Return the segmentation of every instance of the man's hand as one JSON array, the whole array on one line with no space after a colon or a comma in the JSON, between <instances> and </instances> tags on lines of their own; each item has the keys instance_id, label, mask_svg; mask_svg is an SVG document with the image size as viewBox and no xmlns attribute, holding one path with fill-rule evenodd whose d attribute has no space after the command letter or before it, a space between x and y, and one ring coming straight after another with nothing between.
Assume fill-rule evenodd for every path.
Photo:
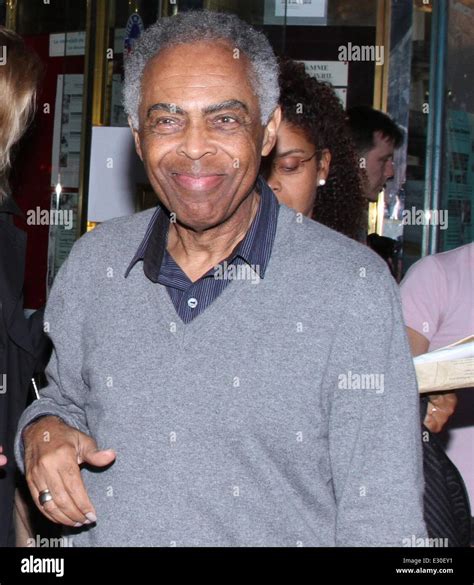
<instances>
[{"instance_id":1,"label":"man's hand","mask_svg":"<svg viewBox=\"0 0 474 585\"><path fill-rule=\"evenodd\" d=\"M457 403L457 398L456 393L452 392L444 393L432 394L428 396L429 400L427 411L424 422L424 424L431 432L436 433L440 432L449 418L454 413Z\"/></svg>"},{"instance_id":2,"label":"man's hand","mask_svg":"<svg viewBox=\"0 0 474 585\"><path fill-rule=\"evenodd\" d=\"M44 416L25 428L23 435L25 454L25 469L27 482L34 501L41 512L51 521L69 526L78 526L96 521L95 510L86 492L81 475L79 465L85 463L98 467L107 466L115 460L115 452L111 450L98 450L96 442L92 438L69 426L55 416ZM42 506L39 502L39 493L48 489L53 499Z\"/></svg>"},{"instance_id":3,"label":"man's hand","mask_svg":"<svg viewBox=\"0 0 474 585\"><path fill-rule=\"evenodd\" d=\"M7 461L7 457L2 454L3 452L3 448L0 444L0 467L6 465Z\"/></svg>"}]
</instances>

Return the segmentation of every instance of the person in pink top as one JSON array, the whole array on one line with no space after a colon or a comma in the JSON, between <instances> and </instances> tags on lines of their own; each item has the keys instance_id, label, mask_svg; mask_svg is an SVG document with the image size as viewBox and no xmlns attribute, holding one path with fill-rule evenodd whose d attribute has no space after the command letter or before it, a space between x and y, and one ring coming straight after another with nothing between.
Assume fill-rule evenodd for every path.
<instances>
[{"instance_id":1,"label":"person in pink top","mask_svg":"<svg viewBox=\"0 0 474 585\"><path fill-rule=\"evenodd\" d=\"M404 318L412 352L414 356L438 349L470 335L474 334L474 242L450 251L425 257L412 266L401 283L401 294ZM439 432L454 411L457 401L455 393L431 395L425 424L432 432Z\"/></svg>"},{"instance_id":2,"label":"person in pink top","mask_svg":"<svg viewBox=\"0 0 474 585\"><path fill-rule=\"evenodd\" d=\"M433 351L474 333L474 242L449 251L425 257L411 267L404 278L401 287L405 321L408 327L416 333L415 337L422 346L423 351Z\"/></svg>"},{"instance_id":3,"label":"person in pink top","mask_svg":"<svg viewBox=\"0 0 474 585\"><path fill-rule=\"evenodd\" d=\"M404 319L413 356L438 349L474 334L474 242L450 251L424 257L410 268L401 284L401 295ZM459 400L458 410L451 420L447 453L461 473L472 503L474 501L474 471L473 458L474 434L474 395L471 390L462 390L458 392ZM439 433L455 410L458 398L455 392L430 394L424 424L432 433Z\"/></svg>"}]
</instances>

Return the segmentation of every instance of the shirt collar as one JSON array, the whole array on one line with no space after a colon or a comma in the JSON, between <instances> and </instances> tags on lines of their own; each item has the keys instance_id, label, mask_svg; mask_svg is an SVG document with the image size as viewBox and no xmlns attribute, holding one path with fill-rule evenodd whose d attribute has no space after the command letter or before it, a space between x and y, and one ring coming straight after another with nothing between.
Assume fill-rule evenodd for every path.
<instances>
[{"instance_id":1,"label":"shirt collar","mask_svg":"<svg viewBox=\"0 0 474 585\"><path fill-rule=\"evenodd\" d=\"M245 237L240 243L234 253L232 257L239 256L253 268L257 267L258 275L263 278L271 255L272 247L275 236L276 230L279 207L278 201L272 191L263 179L260 176L257 181L256 188L260 195L260 200L258 209L255 217Z\"/></svg>"},{"instance_id":2,"label":"shirt collar","mask_svg":"<svg viewBox=\"0 0 474 585\"><path fill-rule=\"evenodd\" d=\"M169 227L169 216L167 210L158 205L148 225L145 235L125 273L126 278L132 269L139 261L143 261L143 269L146 276L154 283L158 282L158 279L166 246Z\"/></svg>"},{"instance_id":3,"label":"shirt collar","mask_svg":"<svg viewBox=\"0 0 474 585\"><path fill-rule=\"evenodd\" d=\"M259 276L263 278L270 258L276 231L279 206L277 199L263 178L259 176L256 183L256 188L260 195L259 206L255 217L246 235L233 252L232 259L238 256L254 268L258 266ZM125 273L126 278L137 262L143 261L143 269L145 274L152 282L157 283L160 273L167 242L170 221L167 210L158 205L149 223L144 237L139 247Z\"/></svg>"}]
</instances>

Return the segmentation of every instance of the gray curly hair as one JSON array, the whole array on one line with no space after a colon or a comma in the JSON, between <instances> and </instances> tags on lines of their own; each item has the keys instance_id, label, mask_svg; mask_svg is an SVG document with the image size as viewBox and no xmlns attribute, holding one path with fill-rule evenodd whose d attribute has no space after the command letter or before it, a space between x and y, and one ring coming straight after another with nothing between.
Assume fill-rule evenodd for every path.
<instances>
[{"instance_id":1,"label":"gray curly hair","mask_svg":"<svg viewBox=\"0 0 474 585\"><path fill-rule=\"evenodd\" d=\"M266 124L279 102L278 64L275 55L269 42L263 33L259 32L233 14L208 11L185 11L171 17L163 18L147 29L137 42L129 55L125 57L124 67L125 73L123 92L123 104L134 128L138 130L139 124L138 112L141 96L141 85L144 69L148 61L162 50L178 44L186 44L201 41L211 41L224 40L244 54L250 61L252 68L250 81L259 101L262 125Z\"/></svg>"}]
</instances>

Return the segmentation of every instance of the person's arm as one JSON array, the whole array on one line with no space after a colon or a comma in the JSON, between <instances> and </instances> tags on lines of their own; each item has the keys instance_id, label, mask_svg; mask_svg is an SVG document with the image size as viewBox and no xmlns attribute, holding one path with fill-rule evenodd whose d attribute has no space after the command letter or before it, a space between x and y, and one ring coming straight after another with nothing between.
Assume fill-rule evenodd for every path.
<instances>
[{"instance_id":1,"label":"person's arm","mask_svg":"<svg viewBox=\"0 0 474 585\"><path fill-rule=\"evenodd\" d=\"M332 477L337 510L336 546L404 546L414 538L427 537L423 516L423 476L418 393L413 365L404 328L396 284L385 269L383 273L369 265L366 278L354 286L339 325L338 334L332 349L330 365L326 374L326 386L328 393L329 425L328 431Z\"/></svg>"},{"instance_id":2,"label":"person's arm","mask_svg":"<svg viewBox=\"0 0 474 585\"><path fill-rule=\"evenodd\" d=\"M423 335L417 331L409 327L406 327L409 342L412 355L415 357L424 353L428 352L429 344L429 340Z\"/></svg>"},{"instance_id":3,"label":"person's arm","mask_svg":"<svg viewBox=\"0 0 474 585\"><path fill-rule=\"evenodd\" d=\"M49 385L42 390L40 399L33 402L21 416L15 441L15 454L20 469L24 471L33 499L38 507L50 520L71 526L89 522L95 515L93 505L86 493L78 465L85 462L98 466L107 465L113 461L115 454L111 451L98 451L94 439L90 437L84 408L88 397L88 388L82 376L84 351L83 344L84 335L83 329L86 318L87 296L91 289L87 272L87 254L77 252L85 248L80 240L74 247L69 257L57 275L46 309L45 322L54 346L54 350L46 371ZM53 500L41 506L38 500L39 493L46 489L50 490Z\"/></svg>"},{"instance_id":4,"label":"person's arm","mask_svg":"<svg viewBox=\"0 0 474 585\"><path fill-rule=\"evenodd\" d=\"M427 256L410 267L400 286L403 313L413 357L428 352L431 341L436 333L443 325L444 308L447 304L447 298L446 275L434 256ZM457 397L455 392L428 394L428 405L424 424L431 432L440 432L454 411L457 403Z\"/></svg>"},{"instance_id":5,"label":"person's arm","mask_svg":"<svg viewBox=\"0 0 474 585\"><path fill-rule=\"evenodd\" d=\"M424 425L432 432L440 432L450 417L455 411L457 403L457 396L455 392L442 393L432 394L428 395L428 405L426 415L424 421ZM413 357L423 354L428 352L430 342L426 337L414 329L408 327L406 328L411 350Z\"/></svg>"}]
</instances>

